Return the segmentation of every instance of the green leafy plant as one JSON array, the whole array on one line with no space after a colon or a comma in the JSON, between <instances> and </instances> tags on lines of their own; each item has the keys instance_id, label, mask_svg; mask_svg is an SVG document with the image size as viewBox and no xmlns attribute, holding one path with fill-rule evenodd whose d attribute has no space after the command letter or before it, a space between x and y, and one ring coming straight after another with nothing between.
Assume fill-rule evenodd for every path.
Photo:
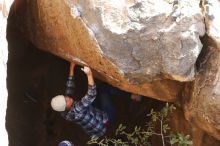
<instances>
[{"instance_id":1,"label":"green leafy plant","mask_svg":"<svg viewBox=\"0 0 220 146\"><path fill-rule=\"evenodd\" d=\"M188 135L186 135L179 133L175 134L171 134L170 137L170 144L173 146L173 145L180 146L185 146L192 145L192 141L190 140L190 136Z\"/></svg>"},{"instance_id":2,"label":"green leafy plant","mask_svg":"<svg viewBox=\"0 0 220 146\"><path fill-rule=\"evenodd\" d=\"M192 145L192 142L189 135L185 135L181 133L175 133L177 134L172 133L171 129L167 123L169 119L168 120L168 115L173 112L176 108L172 105L167 104L159 111L155 111L152 109L150 113L147 116L151 119L148 123L147 121L146 124L144 128L138 127L140 126L135 126L133 131L131 132L127 132L126 128L128 128L124 125L120 124L115 133L116 138L106 138L102 139L92 138L89 142L88 140L88 144L96 144L100 146L107 146L111 144L111 145L118 146L128 146L132 145L137 146L152 146L150 142L150 138L153 136L157 136L161 138L162 144L164 146L166 146L166 143L168 143L172 146L188 146ZM123 140L119 137L124 137Z\"/></svg>"}]
</instances>

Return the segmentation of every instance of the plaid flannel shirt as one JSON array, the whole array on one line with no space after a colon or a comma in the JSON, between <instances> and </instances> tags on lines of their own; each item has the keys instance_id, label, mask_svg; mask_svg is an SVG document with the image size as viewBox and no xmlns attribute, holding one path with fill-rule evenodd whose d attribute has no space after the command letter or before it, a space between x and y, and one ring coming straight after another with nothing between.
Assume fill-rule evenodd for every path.
<instances>
[{"instance_id":1,"label":"plaid flannel shirt","mask_svg":"<svg viewBox=\"0 0 220 146\"><path fill-rule=\"evenodd\" d=\"M95 100L97 93L96 89L96 85L92 85L94 86L88 86L88 90L85 96L79 101L74 101L72 108L68 111L67 112L63 112L62 115L66 120L75 122L80 125L82 126L86 133L92 137L96 137L98 138L104 135L106 131L105 123L109 120L108 119L107 114L103 112L96 108L95 108L91 105L94 100ZM73 88L71 87L74 87L74 78L70 78L70 76L67 81L66 88L66 95L68 96L72 95Z\"/></svg>"}]
</instances>

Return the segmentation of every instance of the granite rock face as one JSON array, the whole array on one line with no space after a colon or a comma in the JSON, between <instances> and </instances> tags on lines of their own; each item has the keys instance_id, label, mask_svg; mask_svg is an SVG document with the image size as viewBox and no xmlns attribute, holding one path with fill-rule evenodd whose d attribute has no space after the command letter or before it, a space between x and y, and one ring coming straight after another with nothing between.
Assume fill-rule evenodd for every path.
<instances>
[{"instance_id":1,"label":"granite rock face","mask_svg":"<svg viewBox=\"0 0 220 146\"><path fill-rule=\"evenodd\" d=\"M80 19L84 22L86 26L91 32L102 52L102 55L119 68L124 75L125 78L132 82L140 84L166 78L179 81L191 81L194 79L195 71L194 65L202 47L199 37L205 34L203 18L199 5L199 1L186 1L182 0L178 1L172 1L158 0L154 1L144 0L124 0L117 2L113 0L108 1L102 0L96 0L92 1L88 0L80 1L69 0L68 6L70 6L73 17Z\"/></svg>"}]
</instances>

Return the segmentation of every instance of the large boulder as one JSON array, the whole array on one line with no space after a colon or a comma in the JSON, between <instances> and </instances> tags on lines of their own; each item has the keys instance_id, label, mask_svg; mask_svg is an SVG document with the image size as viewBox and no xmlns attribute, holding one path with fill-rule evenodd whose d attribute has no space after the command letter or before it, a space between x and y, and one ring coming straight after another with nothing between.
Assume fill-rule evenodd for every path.
<instances>
[{"instance_id":1,"label":"large boulder","mask_svg":"<svg viewBox=\"0 0 220 146\"><path fill-rule=\"evenodd\" d=\"M24 1L20 2L22 9L16 11L14 17L22 17L19 22L13 22L19 26L20 31L28 37L36 47L48 51L65 59L71 61L84 65L88 65L98 72L96 76L106 81L115 86L127 91L151 97L165 101L175 101L183 86L179 81L193 81L195 73L195 63L202 47L199 37L205 34L205 30L202 14L199 5L200 1L196 0L192 1L171 1L159 0L155 1L141 0L136 1L126 0L117 2L113 1L96 0L92 1L88 0L79 1L75 0L62 1L58 0L50 1L41 0L35 1Z\"/></svg>"},{"instance_id":2,"label":"large boulder","mask_svg":"<svg viewBox=\"0 0 220 146\"><path fill-rule=\"evenodd\" d=\"M154 1L144 0L137 0L133 1L129 0L125 0L117 2L113 1L101 1L97 0L93 1L73 1L67 5L72 8L72 16L79 19L82 19L88 29L92 31L93 36L96 40L104 56L119 68L126 78L131 82L135 82L139 84L166 78L179 81L190 81L194 79L195 70L194 65L202 47L199 37L205 34L203 18L199 5L200 1L194 0L196 1L172 1L158 0Z\"/></svg>"}]
</instances>

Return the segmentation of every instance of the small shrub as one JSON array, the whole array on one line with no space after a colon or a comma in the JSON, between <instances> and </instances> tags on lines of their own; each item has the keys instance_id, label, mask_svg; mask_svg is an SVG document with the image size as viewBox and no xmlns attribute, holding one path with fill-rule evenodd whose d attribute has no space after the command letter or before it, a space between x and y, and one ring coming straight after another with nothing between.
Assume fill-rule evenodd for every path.
<instances>
[{"instance_id":1,"label":"small shrub","mask_svg":"<svg viewBox=\"0 0 220 146\"><path fill-rule=\"evenodd\" d=\"M127 140L123 141L119 138L106 138L106 137L102 139L92 138L91 139L87 144L96 144L100 146L109 146L110 144L114 146L130 146L131 144L135 146L152 146L150 142L150 138L155 135L160 137L162 142L162 146L166 146L166 142L170 144L172 146L188 146L192 145L192 142L189 135L185 135L181 133L173 133L167 123L168 121L168 115L173 112L176 108L172 105L170 105L167 103L159 112L155 111L152 109L150 113L151 114L146 115L149 116L151 120L148 122L146 122L146 126L144 128L138 127L140 126L135 126L133 131L131 132L126 132L126 126L121 124L119 126L116 131L115 135L118 137L122 136L126 138L126 139ZM157 129L159 128L159 132L156 132L156 127ZM159 127L158 126L157 128L158 124L159 122Z\"/></svg>"}]
</instances>

